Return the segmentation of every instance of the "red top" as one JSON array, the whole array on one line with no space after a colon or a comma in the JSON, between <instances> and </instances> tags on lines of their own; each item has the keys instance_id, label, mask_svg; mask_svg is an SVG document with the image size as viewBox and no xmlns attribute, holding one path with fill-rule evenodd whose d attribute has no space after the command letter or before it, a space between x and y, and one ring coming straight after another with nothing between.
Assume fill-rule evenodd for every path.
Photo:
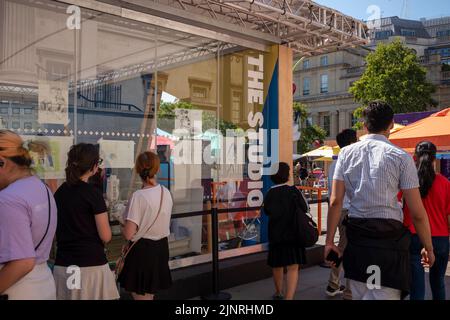
<instances>
[{"instance_id":1,"label":"red top","mask_svg":"<svg viewBox=\"0 0 450 320\"><path fill-rule=\"evenodd\" d=\"M440 174L436 174L436 177L430 190L427 196L422 199L425 208L428 215L432 236L449 236L449 230L448 219L450 215L450 181ZM408 207L405 202L403 212L404 210L404 225L409 228L411 232L415 234L416 232L411 219Z\"/></svg>"}]
</instances>

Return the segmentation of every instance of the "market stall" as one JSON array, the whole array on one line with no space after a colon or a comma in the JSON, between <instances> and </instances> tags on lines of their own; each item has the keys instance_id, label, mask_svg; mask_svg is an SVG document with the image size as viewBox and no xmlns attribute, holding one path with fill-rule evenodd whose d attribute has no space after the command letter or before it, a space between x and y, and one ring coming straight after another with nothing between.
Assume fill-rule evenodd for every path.
<instances>
[{"instance_id":1,"label":"market stall","mask_svg":"<svg viewBox=\"0 0 450 320\"><path fill-rule=\"evenodd\" d=\"M438 166L439 171L448 178L450 179L450 108L447 108L431 115L430 116L405 127L390 136L390 141L396 145L404 149L408 152L412 154L416 145L422 141L429 141L435 144L438 150L437 158L439 159Z\"/></svg>"}]
</instances>

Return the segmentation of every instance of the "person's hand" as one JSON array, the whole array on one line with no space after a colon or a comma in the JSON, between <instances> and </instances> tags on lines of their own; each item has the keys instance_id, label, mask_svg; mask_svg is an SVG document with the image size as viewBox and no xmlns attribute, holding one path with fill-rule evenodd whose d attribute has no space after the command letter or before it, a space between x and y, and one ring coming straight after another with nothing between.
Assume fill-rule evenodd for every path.
<instances>
[{"instance_id":1,"label":"person's hand","mask_svg":"<svg viewBox=\"0 0 450 320\"><path fill-rule=\"evenodd\" d=\"M340 258L342 255L342 254L337 246L332 243L328 244L326 244L324 250L324 261L330 265L330 266L335 267L335 262L329 261L327 259L328 256L331 251L333 251L337 253Z\"/></svg>"},{"instance_id":2,"label":"person's hand","mask_svg":"<svg viewBox=\"0 0 450 320\"><path fill-rule=\"evenodd\" d=\"M422 257L421 261L423 266L429 268L431 268L433 265L435 261L435 257L434 252L432 248L430 249L423 248L421 252Z\"/></svg>"}]
</instances>

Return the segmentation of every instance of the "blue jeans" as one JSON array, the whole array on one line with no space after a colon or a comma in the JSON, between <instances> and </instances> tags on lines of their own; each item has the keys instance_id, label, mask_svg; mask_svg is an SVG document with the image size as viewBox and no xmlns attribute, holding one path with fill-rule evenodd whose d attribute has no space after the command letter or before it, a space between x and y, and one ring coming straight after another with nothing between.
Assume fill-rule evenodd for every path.
<instances>
[{"instance_id":1,"label":"blue jeans","mask_svg":"<svg viewBox=\"0 0 450 320\"><path fill-rule=\"evenodd\" d=\"M445 300L446 296L444 279L449 257L449 237L432 237L432 239L436 260L429 273L430 287L431 287L433 300ZM411 270L412 279L411 281L410 300L425 300L425 272L421 262L421 251L423 247L418 236L413 234L410 248Z\"/></svg>"}]
</instances>

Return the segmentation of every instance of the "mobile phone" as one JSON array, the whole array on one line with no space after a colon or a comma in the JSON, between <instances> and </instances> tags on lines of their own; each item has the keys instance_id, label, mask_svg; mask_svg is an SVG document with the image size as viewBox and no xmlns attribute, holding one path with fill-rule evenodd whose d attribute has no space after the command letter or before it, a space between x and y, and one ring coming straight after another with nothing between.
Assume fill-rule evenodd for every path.
<instances>
[{"instance_id":1,"label":"mobile phone","mask_svg":"<svg viewBox=\"0 0 450 320\"><path fill-rule=\"evenodd\" d=\"M337 253L335 251L331 250L326 259L328 261L334 262L336 268L339 267L342 261L342 257L339 257Z\"/></svg>"}]
</instances>

